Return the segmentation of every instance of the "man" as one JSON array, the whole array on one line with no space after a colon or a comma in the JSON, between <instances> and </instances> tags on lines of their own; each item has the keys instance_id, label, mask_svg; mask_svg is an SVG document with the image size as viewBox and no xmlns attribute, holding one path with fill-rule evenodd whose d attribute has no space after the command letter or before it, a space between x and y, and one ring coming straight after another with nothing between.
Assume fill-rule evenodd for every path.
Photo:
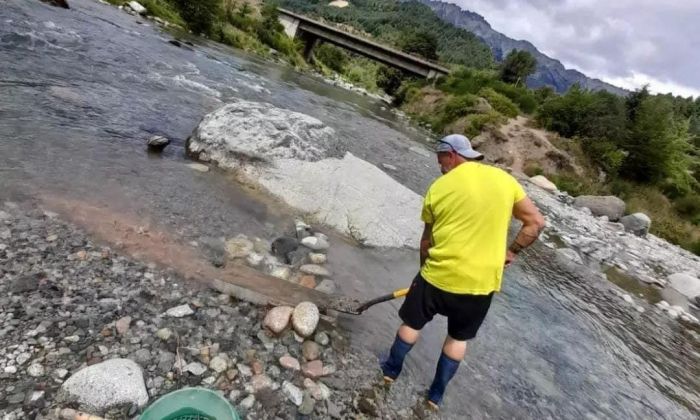
<instances>
[{"instance_id":1,"label":"man","mask_svg":"<svg viewBox=\"0 0 700 420\"><path fill-rule=\"evenodd\" d=\"M545 224L543 217L516 180L506 172L498 168L478 163L484 156L472 149L469 139L461 135L448 135L438 142L436 152L442 175L431 186L425 196L422 213L425 226L420 245L420 271L414 280L399 313L403 322L398 331L388 357L381 365L385 382L390 385L399 375L406 355L418 339L420 330L437 314L448 317L448 331L437 366L435 376L428 392L428 405L436 410L443 397L447 385L456 372L466 352L466 341L474 338L487 313L494 293L500 291L503 268L514 261L518 253L536 240ZM513 243L506 247L508 228L512 216L524 223Z\"/></svg>"}]
</instances>

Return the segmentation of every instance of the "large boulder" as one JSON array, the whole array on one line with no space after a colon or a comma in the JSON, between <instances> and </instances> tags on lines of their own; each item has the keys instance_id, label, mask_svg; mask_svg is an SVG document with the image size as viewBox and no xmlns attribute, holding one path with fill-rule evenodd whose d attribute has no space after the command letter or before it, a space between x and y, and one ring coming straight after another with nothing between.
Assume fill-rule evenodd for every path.
<instances>
[{"instance_id":1,"label":"large boulder","mask_svg":"<svg viewBox=\"0 0 700 420\"><path fill-rule=\"evenodd\" d=\"M59 399L68 404L78 404L80 408L99 415L103 415L107 411L115 409L127 409L133 406L142 407L146 405L149 399L140 366L133 361L126 359L111 359L101 363L89 366L80 370L67 379L61 387Z\"/></svg>"},{"instance_id":2,"label":"large boulder","mask_svg":"<svg viewBox=\"0 0 700 420\"><path fill-rule=\"evenodd\" d=\"M584 207L590 209L593 215L598 216L607 216L610 221L618 221L624 214L626 206L625 202L617 197L613 196L580 196L575 198L574 202L574 206L579 208Z\"/></svg>"},{"instance_id":3,"label":"large boulder","mask_svg":"<svg viewBox=\"0 0 700 420\"><path fill-rule=\"evenodd\" d=\"M549 180L543 175L538 175L530 178L530 182L545 190L550 192L554 192L558 190L557 186Z\"/></svg>"},{"instance_id":4,"label":"large boulder","mask_svg":"<svg viewBox=\"0 0 700 420\"><path fill-rule=\"evenodd\" d=\"M692 300L699 296L700 296L700 279L688 273L676 273L668 277L668 282L669 286L683 295Z\"/></svg>"},{"instance_id":5,"label":"large boulder","mask_svg":"<svg viewBox=\"0 0 700 420\"><path fill-rule=\"evenodd\" d=\"M304 114L277 108L269 104L245 101L238 101L227 105L205 116L187 142L187 152L197 159L200 153L206 152L209 158L222 167L230 169L236 168L246 162L270 162L275 159L295 159L307 161L316 161L329 156L341 157L344 153L334 130L323 124L320 120Z\"/></svg>"},{"instance_id":6,"label":"large boulder","mask_svg":"<svg viewBox=\"0 0 700 420\"><path fill-rule=\"evenodd\" d=\"M651 219L647 215L643 213L635 213L630 215L625 216L620 219L620 223L622 223L626 231L642 237L646 236L650 228L651 223Z\"/></svg>"}]
</instances>

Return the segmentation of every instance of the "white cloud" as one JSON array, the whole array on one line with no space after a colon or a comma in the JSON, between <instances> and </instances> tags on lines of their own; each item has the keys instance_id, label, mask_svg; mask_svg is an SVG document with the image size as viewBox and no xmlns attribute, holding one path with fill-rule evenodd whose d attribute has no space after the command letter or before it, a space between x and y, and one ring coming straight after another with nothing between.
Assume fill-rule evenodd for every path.
<instances>
[{"instance_id":1,"label":"white cloud","mask_svg":"<svg viewBox=\"0 0 700 420\"><path fill-rule=\"evenodd\" d=\"M631 89L648 83L652 90L683 95L700 93L700 32L697 28L700 21L700 0L669 0L665 1L645 0L442 0L452 2L467 10L479 13L487 19L494 29L516 39L528 40L544 53L561 61L568 67L577 69L588 75Z\"/></svg>"}]
</instances>

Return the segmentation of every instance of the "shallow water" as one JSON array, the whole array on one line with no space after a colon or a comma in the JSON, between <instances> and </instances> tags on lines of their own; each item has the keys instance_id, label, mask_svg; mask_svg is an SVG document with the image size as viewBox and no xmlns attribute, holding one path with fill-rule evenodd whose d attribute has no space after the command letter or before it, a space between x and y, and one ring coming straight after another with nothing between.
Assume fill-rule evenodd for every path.
<instances>
[{"instance_id":1,"label":"shallow water","mask_svg":"<svg viewBox=\"0 0 700 420\"><path fill-rule=\"evenodd\" d=\"M112 7L88 0L72 0L72 10L55 9L33 0L12 0L0 6L0 199L51 194L136 213L163 226L186 241L244 233L271 237L288 226L289 211L234 181L230 175L217 170L202 174L187 168L183 142L204 114L235 98L260 101L312 115L335 129L352 153L376 164L387 163L399 168L390 175L420 194L438 173L433 161L409 150L425 137L407 127L375 100L328 86L320 81L224 47L200 42L193 48L178 48L166 42L172 37ZM521 262L508 269L503 292L496 297L490 315L448 392L442 416L450 418L695 418L700 411L700 347L697 334L662 316L650 305L640 314L614 293L616 286L584 272L566 273L544 246L527 253ZM337 284L350 296L369 298L409 284L418 267L415 251L363 249L336 237L329 256ZM405 372L389 395L397 410L410 406L431 379L446 325L438 319L425 329L423 338L410 355ZM360 317L342 317L342 324L352 331L354 343L379 353L390 344L397 324L397 301L375 307ZM161 156L145 153L145 140L156 133L175 140Z\"/></svg>"}]
</instances>

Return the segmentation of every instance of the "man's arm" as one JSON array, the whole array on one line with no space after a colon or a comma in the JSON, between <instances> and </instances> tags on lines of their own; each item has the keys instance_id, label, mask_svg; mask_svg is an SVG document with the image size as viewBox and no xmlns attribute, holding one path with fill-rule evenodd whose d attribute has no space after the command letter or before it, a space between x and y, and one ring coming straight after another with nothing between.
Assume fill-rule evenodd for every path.
<instances>
[{"instance_id":1,"label":"man's arm","mask_svg":"<svg viewBox=\"0 0 700 420\"><path fill-rule=\"evenodd\" d=\"M427 253L432 245L432 224L425 223L424 230L420 242L420 266L422 267L427 259L429 254Z\"/></svg>"},{"instance_id":2,"label":"man's arm","mask_svg":"<svg viewBox=\"0 0 700 420\"><path fill-rule=\"evenodd\" d=\"M513 210L513 215L516 219L520 220L523 224L515 239L508 249L506 259L506 265L510 264L515 258L518 253L536 241L545 226L545 220L537 208L531 200L527 197L515 203Z\"/></svg>"}]
</instances>

